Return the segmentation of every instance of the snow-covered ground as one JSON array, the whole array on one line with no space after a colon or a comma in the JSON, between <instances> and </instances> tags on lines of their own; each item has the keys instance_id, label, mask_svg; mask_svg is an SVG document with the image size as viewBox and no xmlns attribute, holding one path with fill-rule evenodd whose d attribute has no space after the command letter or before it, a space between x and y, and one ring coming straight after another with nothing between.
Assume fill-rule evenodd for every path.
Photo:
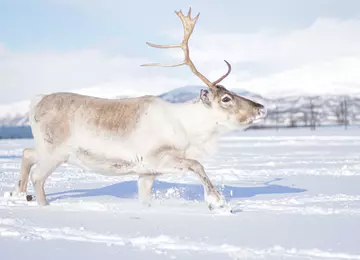
<instances>
[{"instance_id":1,"label":"snow-covered ground","mask_svg":"<svg viewBox=\"0 0 360 260\"><path fill-rule=\"evenodd\" d=\"M17 201L0 198L0 259L52 259L226 259L360 259L360 129L320 129L312 133L308 129L284 131L247 131L223 137L217 154L205 160L205 166L210 177L218 186L234 209L234 214L210 212L203 200L203 189L194 175L166 175L158 179L154 186L154 200L151 207L144 207L137 200L136 177L109 177L86 172L68 165L60 166L47 182L46 191L52 205L42 208L37 207L35 202ZM24 147L32 146L33 140L2 140L0 144L0 195L12 190L18 176L21 152ZM33 191L30 183L29 192Z\"/></svg>"}]
</instances>

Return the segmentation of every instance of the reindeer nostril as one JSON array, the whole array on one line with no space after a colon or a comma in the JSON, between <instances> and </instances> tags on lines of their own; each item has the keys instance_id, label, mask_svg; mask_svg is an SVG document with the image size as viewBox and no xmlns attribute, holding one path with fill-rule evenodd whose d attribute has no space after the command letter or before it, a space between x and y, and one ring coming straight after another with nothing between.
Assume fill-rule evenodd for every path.
<instances>
[{"instance_id":1,"label":"reindeer nostril","mask_svg":"<svg viewBox=\"0 0 360 260\"><path fill-rule=\"evenodd\" d=\"M258 107L258 115L261 116L265 116L266 114L266 109L264 107L260 107L259 109Z\"/></svg>"}]
</instances>

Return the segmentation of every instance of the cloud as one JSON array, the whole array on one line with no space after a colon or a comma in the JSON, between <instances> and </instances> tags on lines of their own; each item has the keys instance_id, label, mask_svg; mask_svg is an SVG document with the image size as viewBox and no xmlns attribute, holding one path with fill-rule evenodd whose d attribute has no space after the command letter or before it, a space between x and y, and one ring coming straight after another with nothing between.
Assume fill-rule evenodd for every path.
<instances>
[{"instance_id":1,"label":"cloud","mask_svg":"<svg viewBox=\"0 0 360 260\"><path fill-rule=\"evenodd\" d=\"M283 31L275 29L265 29L251 33L215 33L198 25L190 41L191 56L198 69L210 79L214 80L226 72L225 59L231 62L234 71L222 83L229 88L241 88L267 96L297 94L355 93L360 90L360 21L355 19L349 20L341 20L333 18L320 18L308 27L289 31ZM139 55L132 57L123 50L105 50L106 47L88 48L82 50L64 51L49 51L27 52L11 51L0 43L0 88L2 92L0 103L28 99L35 94L62 91L84 90L91 87L95 96L113 92L116 96L123 93L134 94L158 94L188 84L202 84L200 80L193 75L189 69L184 67L172 68L145 68L138 65L149 62L180 62L183 58L182 50L156 50L146 46L149 55L147 59ZM165 35L175 43L182 41L182 26L179 20L177 26ZM154 34L158 33L156 26L152 27L149 20L150 27L154 28ZM165 44L170 42L158 42L155 38L154 43ZM176 21L177 17L172 15Z\"/></svg>"},{"instance_id":2,"label":"cloud","mask_svg":"<svg viewBox=\"0 0 360 260\"><path fill-rule=\"evenodd\" d=\"M5 55L6 51L5 46L4 45L0 43L0 57Z\"/></svg>"},{"instance_id":3,"label":"cloud","mask_svg":"<svg viewBox=\"0 0 360 260\"><path fill-rule=\"evenodd\" d=\"M69 91L82 89L87 87L110 88L120 95L122 91L135 93L140 92L146 94L157 94L188 83L188 81L174 77L168 77L164 75L159 75L159 70L152 70L148 68L141 67L139 65L150 61L142 58L138 58L126 57L120 54L111 54L98 49L90 49L64 52L46 51L33 53L4 51L0 47L0 86L2 93L0 100L1 103L28 99L34 95L42 93L48 93L58 91Z\"/></svg>"},{"instance_id":4,"label":"cloud","mask_svg":"<svg viewBox=\"0 0 360 260\"><path fill-rule=\"evenodd\" d=\"M247 34L213 34L210 32L204 32L193 39L198 58L204 61L211 61L212 58L221 59L229 57L234 62L262 62L280 66L299 66L314 61L319 61L344 56L360 54L360 21L356 20L351 20L343 21L335 19L327 19L321 18L309 27L301 30L295 30L287 33L283 33L273 30L262 31L257 33Z\"/></svg>"},{"instance_id":5,"label":"cloud","mask_svg":"<svg viewBox=\"0 0 360 260\"><path fill-rule=\"evenodd\" d=\"M274 30L265 30L255 33L241 34L231 33L215 34L210 31L203 31L195 30L190 42L192 59L200 71L204 71L212 80L223 74L226 69L223 59L230 61L233 67L233 72L224 82L227 86L243 88L265 95L277 95L295 93L312 93L325 94L331 92L360 92L360 75L359 71L360 51L360 20L345 20L320 18L309 27L288 32L282 32ZM169 34L175 41L180 41L183 32L181 26ZM176 60L182 60L182 53L174 51L169 54Z\"/></svg>"},{"instance_id":6,"label":"cloud","mask_svg":"<svg viewBox=\"0 0 360 260\"><path fill-rule=\"evenodd\" d=\"M297 68L288 70L265 77L258 78L240 83L239 84L246 89L256 92L261 93L265 96L270 97L275 97L291 95L308 95L331 94L360 94L360 78L359 74L360 62L360 57L354 58L339 58L331 61L314 63Z\"/></svg>"}]
</instances>

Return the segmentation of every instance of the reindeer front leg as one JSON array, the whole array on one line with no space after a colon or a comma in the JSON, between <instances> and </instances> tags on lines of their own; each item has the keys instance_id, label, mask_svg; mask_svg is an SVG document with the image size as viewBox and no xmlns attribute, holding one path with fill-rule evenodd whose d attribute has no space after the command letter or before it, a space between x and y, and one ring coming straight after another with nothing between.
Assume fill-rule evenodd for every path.
<instances>
[{"instance_id":1,"label":"reindeer front leg","mask_svg":"<svg viewBox=\"0 0 360 260\"><path fill-rule=\"evenodd\" d=\"M204 196L210 210L217 208L222 208L225 206L226 202L224 198L216 188L207 175L205 171L203 166L197 161L192 159L188 159L181 157L172 155L174 153L165 154L162 158L162 162L161 166L165 168L169 168L170 167L179 170L190 171L194 173L198 176L204 187L205 196Z\"/></svg>"},{"instance_id":2,"label":"reindeer front leg","mask_svg":"<svg viewBox=\"0 0 360 260\"><path fill-rule=\"evenodd\" d=\"M155 180L156 175L147 174L149 175L139 175L139 178L137 183L138 185L138 197L141 203L145 205L150 205L151 198L152 194L152 187Z\"/></svg>"}]
</instances>

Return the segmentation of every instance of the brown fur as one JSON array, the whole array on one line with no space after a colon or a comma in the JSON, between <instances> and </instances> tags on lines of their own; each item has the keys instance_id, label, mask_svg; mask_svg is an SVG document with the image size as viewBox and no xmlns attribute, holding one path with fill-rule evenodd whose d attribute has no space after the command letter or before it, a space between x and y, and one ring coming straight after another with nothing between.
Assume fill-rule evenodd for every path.
<instances>
[{"instance_id":1,"label":"brown fur","mask_svg":"<svg viewBox=\"0 0 360 260\"><path fill-rule=\"evenodd\" d=\"M106 99L81 95L72 93L55 93L46 96L36 105L34 115L34 121L43 123L41 126L46 134L46 141L55 147L60 143L64 142L70 135L70 122L76 119L84 122L84 125L92 125L99 131L104 130L108 132L125 135L133 130L143 112L155 98L151 96L144 96L136 99L132 98L128 98L119 100L111 99Z\"/></svg>"}]
</instances>

